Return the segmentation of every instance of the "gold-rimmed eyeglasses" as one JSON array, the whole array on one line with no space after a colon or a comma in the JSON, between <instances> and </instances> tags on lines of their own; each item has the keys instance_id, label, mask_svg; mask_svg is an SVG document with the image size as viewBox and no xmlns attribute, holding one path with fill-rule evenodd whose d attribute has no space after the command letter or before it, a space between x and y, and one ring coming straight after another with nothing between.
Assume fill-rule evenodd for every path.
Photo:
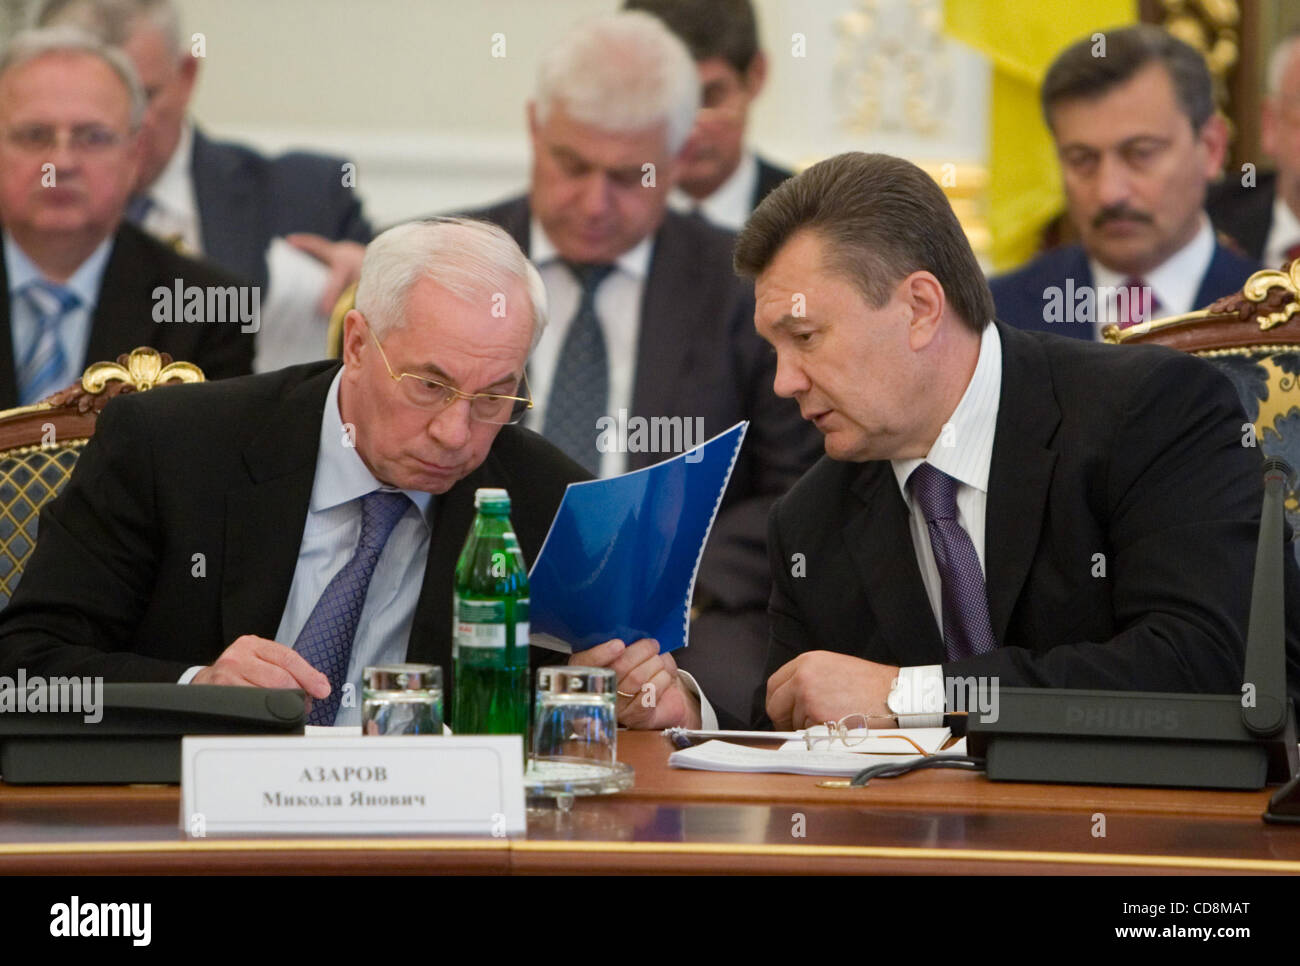
<instances>
[{"instance_id":1,"label":"gold-rimmed eyeglasses","mask_svg":"<svg viewBox=\"0 0 1300 966\"><path fill-rule=\"evenodd\" d=\"M815 749L818 742L825 742L828 750L834 750L837 741L845 748L851 749L860 745L872 736L870 725L872 721L878 722L877 727L892 726L896 719L894 715L868 715L864 713L853 713L845 716L837 721L829 721L819 726L809 727L803 731L803 738L809 752ZM899 734L881 735L875 737L894 739L904 742L921 755L928 756L928 752L907 736ZM909 754L914 753L900 747L898 754Z\"/></svg>"},{"instance_id":2,"label":"gold-rimmed eyeglasses","mask_svg":"<svg viewBox=\"0 0 1300 966\"><path fill-rule=\"evenodd\" d=\"M469 400L471 419L501 425L517 424L533 406L525 372L521 384L527 395L523 397L490 393L467 393L429 377L408 372L394 373L377 336L367 323L367 328L373 339L390 377L398 386L403 395L412 405L432 413L441 412L458 399Z\"/></svg>"}]
</instances>

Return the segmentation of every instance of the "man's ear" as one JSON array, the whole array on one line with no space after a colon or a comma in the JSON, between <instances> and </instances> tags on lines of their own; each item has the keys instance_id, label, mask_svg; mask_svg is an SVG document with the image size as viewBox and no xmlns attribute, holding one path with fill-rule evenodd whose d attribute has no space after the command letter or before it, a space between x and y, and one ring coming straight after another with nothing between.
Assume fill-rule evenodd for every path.
<instances>
[{"instance_id":1,"label":"man's ear","mask_svg":"<svg viewBox=\"0 0 1300 966\"><path fill-rule=\"evenodd\" d=\"M1229 136L1227 124L1222 115L1216 112L1205 123L1197 136L1206 152L1206 177L1211 180L1218 178L1222 173L1227 151Z\"/></svg>"},{"instance_id":2,"label":"man's ear","mask_svg":"<svg viewBox=\"0 0 1300 966\"><path fill-rule=\"evenodd\" d=\"M128 134L124 163L129 167L129 184L133 186L131 190L142 190L147 186L138 184L144 153L144 143L142 135L142 129L138 128L135 132Z\"/></svg>"},{"instance_id":3,"label":"man's ear","mask_svg":"<svg viewBox=\"0 0 1300 966\"><path fill-rule=\"evenodd\" d=\"M187 106L192 96L196 82L199 69L199 58L187 54L181 57L180 70L181 81L185 87L185 101Z\"/></svg>"},{"instance_id":4,"label":"man's ear","mask_svg":"<svg viewBox=\"0 0 1300 966\"><path fill-rule=\"evenodd\" d=\"M367 327L364 317L359 311L354 308L345 315L343 323L342 358L346 368L358 368L361 364L361 355L363 350L369 342Z\"/></svg>"},{"instance_id":5,"label":"man's ear","mask_svg":"<svg viewBox=\"0 0 1300 966\"><path fill-rule=\"evenodd\" d=\"M909 323L909 344L914 351L919 351L930 344L938 330L946 308L946 297L942 285L932 273L922 270L911 273L899 283L904 303L912 309Z\"/></svg>"},{"instance_id":6,"label":"man's ear","mask_svg":"<svg viewBox=\"0 0 1300 966\"><path fill-rule=\"evenodd\" d=\"M756 98L763 88L767 79L768 67L768 62L764 52L758 50L753 57L743 76L743 82L750 100Z\"/></svg>"}]
</instances>

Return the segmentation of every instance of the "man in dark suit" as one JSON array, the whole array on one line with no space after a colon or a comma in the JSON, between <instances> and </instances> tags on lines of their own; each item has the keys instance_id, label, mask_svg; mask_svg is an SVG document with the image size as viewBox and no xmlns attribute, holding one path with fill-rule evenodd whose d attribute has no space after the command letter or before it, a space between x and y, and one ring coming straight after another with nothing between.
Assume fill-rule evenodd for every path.
<instances>
[{"instance_id":1,"label":"man in dark suit","mask_svg":"<svg viewBox=\"0 0 1300 966\"><path fill-rule=\"evenodd\" d=\"M343 160L299 151L270 159L245 146L212 140L186 118L201 59L182 35L172 0L47 0L38 13L39 24L75 25L124 50L135 65L150 100L144 124L141 167L128 217L157 237L181 244L188 253L202 254L229 271L254 281L271 300L257 361L259 372L325 355L325 322L341 291L357 277L363 244L371 238L371 228L353 191L355 172ZM328 274L315 290L288 288L290 280L273 272L290 272L293 259L309 259L284 248L272 259L272 243L282 236L325 265Z\"/></svg>"},{"instance_id":2,"label":"man in dark suit","mask_svg":"<svg viewBox=\"0 0 1300 966\"><path fill-rule=\"evenodd\" d=\"M1219 244L1203 208L1207 185L1221 170L1227 142L1226 122L1215 113L1210 74L1200 53L1160 28L1142 25L1106 32L1102 52L1093 36L1076 42L1055 60L1044 80L1040 97L1062 167L1070 216L1082 242L1044 254L1026 266L990 282L999 317L1020 328L1097 340L1106 324L1126 325L1191 311L1239 289L1259 265Z\"/></svg>"},{"instance_id":3,"label":"man in dark suit","mask_svg":"<svg viewBox=\"0 0 1300 966\"><path fill-rule=\"evenodd\" d=\"M1217 229L1229 236L1251 256L1269 268L1278 268L1300 255L1300 157L1300 33L1294 33L1279 42L1270 56L1267 76L1268 90L1262 105L1260 139L1264 154L1274 160L1276 172L1260 174L1254 164L1238 172L1230 172L1223 183L1212 188L1206 207Z\"/></svg>"},{"instance_id":4,"label":"man in dark suit","mask_svg":"<svg viewBox=\"0 0 1300 966\"><path fill-rule=\"evenodd\" d=\"M695 211L724 228L738 232L752 211L774 187L792 176L792 172L762 158L743 144L749 111L767 79L767 58L759 46L757 21L750 0L625 0L624 9L646 11L661 19L689 49L698 69L702 100L692 134L679 159L678 183L669 200L677 210Z\"/></svg>"},{"instance_id":5,"label":"man in dark suit","mask_svg":"<svg viewBox=\"0 0 1300 966\"><path fill-rule=\"evenodd\" d=\"M341 700L366 665L411 659L451 667L452 591L455 563L473 519L476 487L505 487L512 498L511 515L525 558L535 558L567 484L588 475L539 436L510 424L523 410L523 365L545 319L540 279L502 231L476 222L445 221L400 226L379 237L367 250L355 308L346 318L343 361L309 364L226 383L168 388L119 398L107 407L65 490L42 515L40 539L16 594L0 618L0 670L57 675L71 668L110 679L301 687L319 702L334 701L330 721L355 724L358 705ZM354 623L331 657L314 668L303 653L329 615L352 610ZM670 656L646 660L646 673L669 678L660 703L684 725L688 700L672 683ZM336 580L363 553L360 543L383 549L344 601ZM372 539L362 536L382 512L388 528Z\"/></svg>"},{"instance_id":6,"label":"man in dark suit","mask_svg":"<svg viewBox=\"0 0 1300 966\"><path fill-rule=\"evenodd\" d=\"M146 344L200 366L211 379L251 372L255 333L260 325L258 293L212 266L187 259L120 221L138 164L138 129L144 101L129 62L86 34L54 30L25 32L12 40L0 64L0 285L0 333L0 407L31 403L76 381L88 363L112 358ZM189 315L173 303L177 290L193 296Z\"/></svg>"},{"instance_id":7,"label":"man in dark suit","mask_svg":"<svg viewBox=\"0 0 1300 966\"><path fill-rule=\"evenodd\" d=\"M769 540L774 580L769 678L754 707L780 729L864 714L943 711L954 681L974 677L988 690L1007 685L1239 694L1262 485L1257 449L1241 446L1242 411L1232 386L1206 362L1166 349L1096 347L994 323L992 299L963 232L938 186L913 164L883 155L844 154L818 164L768 197L737 242L736 267L757 279L757 327L778 352L777 393L795 398L825 436L826 455L772 511ZM1300 577L1287 554L1290 694L1299 690ZM806 313L791 312L803 295Z\"/></svg>"},{"instance_id":8,"label":"man in dark suit","mask_svg":"<svg viewBox=\"0 0 1300 966\"><path fill-rule=\"evenodd\" d=\"M666 211L666 194L675 177L676 155L690 130L697 93L689 54L659 22L643 13L622 13L589 23L548 54L541 69L542 84L529 111L533 156L531 193L475 214L503 226L536 263L546 284L555 324L530 361L529 377L538 402L533 425L596 474L608 476L650 465L674 453L640 451L623 439L610 446L599 428L602 417L629 425L655 418L681 419L693 432L683 451L746 418L750 425L700 566L689 647L680 653L683 668L695 674L725 723L744 720L766 637L765 608L770 586L764 544L766 514L771 504L816 459L817 435L800 422L796 406L771 394L772 358L752 330L752 291L729 268L734 236L702 220ZM657 70L659 103L632 104L626 89L593 90L593 77L608 78L615 67L643 75ZM582 266L607 265L592 294L583 296ZM599 344L577 353L574 340L586 324ZM626 702L624 723L648 724L635 702ZM589 360L598 351L599 364L575 369L575 354ZM643 117L642 127L628 132L623 117ZM585 399L587 387L603 386L601 397Z\"/></svg>"}]
</instances>

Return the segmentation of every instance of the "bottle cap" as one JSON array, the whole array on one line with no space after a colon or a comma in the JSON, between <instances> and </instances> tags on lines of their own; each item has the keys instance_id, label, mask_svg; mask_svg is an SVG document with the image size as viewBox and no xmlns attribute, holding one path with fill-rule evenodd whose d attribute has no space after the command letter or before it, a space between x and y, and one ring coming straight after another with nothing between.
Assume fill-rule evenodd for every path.
<instances>
[{"instance_id":1,"label":"bottle cap","mask_svg":"<svg viewBox=\"0 0 1300 966\"><path fill-rule=\"evenodd\" d=\"M489 506L498 508L502 506L509 508L510 500L507 490L500 488L477 488L475 498L475 506L480 509Z\"/></svg>"}]
</instances>

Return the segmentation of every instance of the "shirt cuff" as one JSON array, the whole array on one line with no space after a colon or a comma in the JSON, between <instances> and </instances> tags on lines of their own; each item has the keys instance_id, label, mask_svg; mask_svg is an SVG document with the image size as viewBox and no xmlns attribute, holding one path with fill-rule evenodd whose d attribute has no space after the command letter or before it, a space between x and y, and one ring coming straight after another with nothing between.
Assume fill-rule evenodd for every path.
<instances>
[{"instance_id":1,"label":"shirt cuff","mask_svg":"<svg viewBox=\"0 0 1300 966\"><path fill-rule=\"evenodd\" d=\"M897 714L910 716L904 720L900 719L900 727L915 728L942 727L945 708L943 665L899 667L897 683L890 696L890 706Z\"/></svg>"},{"instance_id":2,"label":"shirt cuff","mask_svg":"<svg viewBox=\"0 0 1300 966\"><path fill-rule=\"evenodd\" d=\"M677 673L685 689L697 696L699 701L701 719L700 730L718 730L718 722L716 713L691 674L678 668Z\"/></svg>"},{"instance_id":3,"label":"shirt cuff","mask_svg":"<svg viewBox=\"0 0 1300 966\"><path fill-rule=\"evenodd\" d=\"M188 669L180 678L177 683L182 685L186 685L192 682L193 678L206 667L204 666L193 666Z\"/></svg>"}]
</instances>

